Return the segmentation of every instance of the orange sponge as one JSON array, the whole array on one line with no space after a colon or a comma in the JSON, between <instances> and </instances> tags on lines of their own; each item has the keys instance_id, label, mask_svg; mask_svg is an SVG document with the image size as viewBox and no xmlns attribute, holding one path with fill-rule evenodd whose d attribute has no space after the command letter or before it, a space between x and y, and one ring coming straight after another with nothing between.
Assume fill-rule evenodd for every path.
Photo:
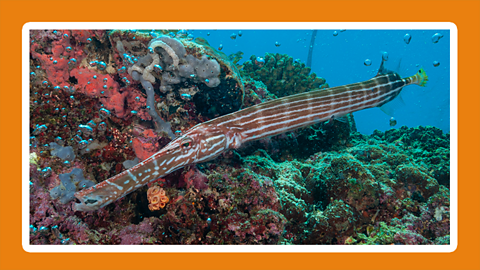
<instances>
[{"instance_id":1,"label":"orange sponge","mask_svg":"<svg viewBox=\"0 0 480 270\"><path fill-rule=\"evenodd\" d=\"M167 202L168 203L169 202L169 198L165 195L165 190L164 190L158 186L154 186L150 187L147 192L147 197L150 204L148 206L151 212L152 211L159 210L160 208L164 208Z\"/></svg>"}]
</instances>

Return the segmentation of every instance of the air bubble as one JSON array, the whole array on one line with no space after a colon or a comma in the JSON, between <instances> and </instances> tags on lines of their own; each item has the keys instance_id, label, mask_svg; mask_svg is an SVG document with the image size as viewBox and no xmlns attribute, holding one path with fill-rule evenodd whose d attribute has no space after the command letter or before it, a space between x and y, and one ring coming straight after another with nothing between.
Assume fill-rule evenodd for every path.
<instances>
[{"instance_id":1,"label":"air bubble","mask_svg":"<svg viewBox=\"0 0 480 270\"><path fill-rule=\"evenodd\" d=\"M154 68L155 72L158 72L156 73L163 71L162 67L159 65L155 65Z\"/></svg>"},{"instance_id":2,"label":"air bubble","mask_svg":"<svg viewBox=\"0 0 480 270\"><path fill-rule=\"evenodd\" d=\"M96 127L96 123L92 120L91 119L88 123L87 121L87 125L91 127L91 128L95 128Z\"/></svg>"},{"instance_id":3,"label":"air bubble","mask_svg":"<svg viewBox=\"0 0 480 270\"><path fill-rule=\"evenodd\" d=\"M406 33L408 34L405 34L404 38L403 38L405 43L408 44L410 43L411 39L412 38L410 34Z\"/></svg>"},{"instance_id":4,"label":"air bubble","mask_svg":"<svg viewBox=\"0 0 480 270\"><path fill-rule=\"evenodd\" d=\"M188 101L191 100L192 96L190 94L184 93L182 95L181 93L181 98Z\"/></svg>"},{"instance_id":5,"label":"air bubble","mask_svg":"<svg viewBox=\"0 0 480 270\"><path fill-rule=\"evenodd\" d=\"M99 112L100 118L104 119L110 116L111 115L110 111L104 108L101 108Z\"/></svg>"},{"instance_id":6,"label":"air bubble","mask_svg":"<svg viewBox=\"0 0 480 270\"><path fill-rule=\"evenodd\" d=\"M102 132L106 130L107 128L107 126L105 122L102 122L98 124L98 130Z\"/></svg>"},{"instance_id":7,"label":"air bubble","mask_svg":"<svg viewBox=\"0 0 480 270\"><path fill-rule=\"evenodd\" d=\"M106 64L102 61L100 62L98 62L97 67L97 69L101 70L99 71L104 71L106 68Z\"/></svg>"},{"instance_id":8,"label":"air bubble","mask_svg":"<svg viewBox=\"0 0 480 270\"><path fill-rule=\"evenodd\" d=\"M88 146L88 142L87 140L83 140L79 142L78 143L79 149L83 149L87 147Z\"/></svg>"},{"instance_id":9,"label":"air bubble","mask_svg":"<svg viewBox=\"0 0 480 270\"><path fill-rule=\"evenodd\" d=\"M37 135L41 133L46 131L48 129L46 125L37 125L37 126L32 133L33 135Z\"/></svg>"},{"instance_id":10,"label":"air bubble","mask_svg":"<svg viewBox=\"0 0 480 270\"><path fill-rule=\"evenodd\" d=\"M78 143L83 140L81 136L77 134L77 135L74 136L72 140L77 143Z\"/></svg>"},{"instance_id":11,"label":"air bubble","mask_svg":"<svg viewBox=\"0 0 480 270\"><path fill-rule=\"evenodd\" d=\"M52 171L51 167L47 167L43 169L42 168L41 175L44 178L46 178L52 175Z\"/></svg>"},{"instance_id":12,"label":"air bubble","mask_svg":"<svg viewBox=\"0 0 480 270\"><path fill-rule=\"evenodd\" d=\"M388 56L389 58L388 52L384 52L383 51L382 56L383 61L388 61Z\"/></svg>"},{"instance_id":13,"label":"air bubble","mask_svg":"<svg viewBox=\"0 0 480 270\"><path fill-rule=\"evenodd\" d=\"M432 38L432 42L434 43L438 43L441 38L443 38L443 35L439 33L437 33L433 35Z\"/></svg>"}]
</instances>

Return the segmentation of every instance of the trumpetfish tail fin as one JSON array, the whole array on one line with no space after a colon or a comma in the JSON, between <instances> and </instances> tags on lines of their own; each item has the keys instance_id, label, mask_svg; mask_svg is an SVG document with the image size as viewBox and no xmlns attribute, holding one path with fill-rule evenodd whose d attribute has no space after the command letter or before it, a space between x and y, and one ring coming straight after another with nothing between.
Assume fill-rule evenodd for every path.
<instances>
[{"instance_id":1,"label":"trumpetfish tail fin","mask_svg":"<svg viewBox=\"0 0 480 270\"><path fill-rule=\"evenodd\" d=\"M422 87L425 87L428 81L428 77L426 74L425 70L422 68L420 68L418 72L414 75L407 78L406 79L410 81L411 84L416 84Z\"/></svg>"},{"instance_id":2,"label":"trumpetfish tail fin","mask_svg":"<svg viewBox=\"0 0 480 270\"><path fill-rule=\"evenodd\" d=\"M418 76L419 80L418 81L418 85L422 87L425 87L427 83L428 79L428 75L427 77L426 73L423 68L420 68L420 69L415 76Z\"/></svg>"}]
</instances>

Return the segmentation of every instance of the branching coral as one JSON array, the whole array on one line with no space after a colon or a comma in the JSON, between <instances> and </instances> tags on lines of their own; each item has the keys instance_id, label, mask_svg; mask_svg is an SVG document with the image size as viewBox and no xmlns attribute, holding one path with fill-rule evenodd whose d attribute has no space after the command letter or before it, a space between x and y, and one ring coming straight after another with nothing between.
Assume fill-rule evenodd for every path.
<instances>
[{"instance_id":1,"label":"branching coral","mask_svg":"<svg viewBox=\"0 0 480 270\"><path fill-rule=\"evenodd\" d=\"M169 200L169 199L166 195L164 190L158 186L153 186L148 189L147 193L147 197L150 204L148 206L151 212L152 211L159 210L160 208L164 208L167 202L168 204Z\"/></svg>"}]
</instances>

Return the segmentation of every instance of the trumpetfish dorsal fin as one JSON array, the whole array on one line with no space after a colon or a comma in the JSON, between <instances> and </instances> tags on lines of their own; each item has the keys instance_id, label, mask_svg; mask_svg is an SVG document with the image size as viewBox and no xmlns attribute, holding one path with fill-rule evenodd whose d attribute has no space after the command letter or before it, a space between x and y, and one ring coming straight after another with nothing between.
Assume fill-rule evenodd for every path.
<instances>
[{"instance_id":1,"label":"trumpetfish dorsal fin","mask_svg":"<svg viewBox=\"0 0 480 270\"><path fill-rule=\"evenodd\" d=\"M386 61L382 58L381 64L375 77L381 76L387 74L391 74L395 72L390 70L386 68L385 67L384 62Z\"/></svg>"}]
</instances>

